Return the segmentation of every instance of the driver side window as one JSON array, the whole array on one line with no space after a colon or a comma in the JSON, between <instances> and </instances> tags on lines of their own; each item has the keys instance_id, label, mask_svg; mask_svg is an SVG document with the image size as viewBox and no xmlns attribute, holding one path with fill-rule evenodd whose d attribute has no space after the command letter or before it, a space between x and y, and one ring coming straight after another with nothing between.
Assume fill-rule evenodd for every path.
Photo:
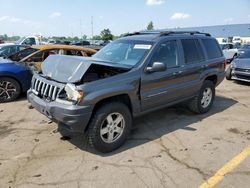
<instances>
[{"instance_id":1,"label":"driver side window","mask_svg":"<svg viewBox=\"0 0 250 188\"><path fill-rule=\"evenodd\" d=\"M160 62L165 64L167 68L172 68L177 67L179 66L178 57L178 49L177 42L175 41L167 41L162 43L158 46L158 47L156 51L155 51L151 61L151 65L152 64L155 62Z\"/></svg>"}]
</instances>

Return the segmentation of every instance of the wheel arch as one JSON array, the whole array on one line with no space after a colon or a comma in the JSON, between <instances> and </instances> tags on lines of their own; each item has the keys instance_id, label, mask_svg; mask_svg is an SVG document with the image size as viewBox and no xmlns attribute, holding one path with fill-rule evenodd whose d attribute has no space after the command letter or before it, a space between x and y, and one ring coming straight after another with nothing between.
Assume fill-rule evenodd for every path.
<instances>
[{"instance_id":1,"label":"wheel arch","mask_svg":"<svg viewBox=\"0 0 250 188\"><path fill-rule=\"evenodd\" d=\"M92 111L92 114L87 126L86 125L85 132L88 129L89 125L90 122L93 116L97 110L98 109L103 105L109 102L120 102L126 105L130 111L132 116L133 114L133 107L131 101L131 100L128 94L119 94L117 95L111 96L100 100L96 103Z\"/></svg>"},{"instance_id":2,"label":"wheel arch","mask_svg":"<svg viewBox=\"0 0 250 188\"><path fill-rule=\"evenodd\" d=\"M218 81L218 76L214 74L215 75L210 75L205 78L204 81L208 80L214 83L215 87L217 85Z\"/></svg>"}]
</instances>

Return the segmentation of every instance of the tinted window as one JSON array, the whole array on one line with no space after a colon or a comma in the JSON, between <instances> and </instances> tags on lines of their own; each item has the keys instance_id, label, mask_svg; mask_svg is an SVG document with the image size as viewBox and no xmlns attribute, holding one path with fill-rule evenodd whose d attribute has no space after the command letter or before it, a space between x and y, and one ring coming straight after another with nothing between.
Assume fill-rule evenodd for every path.
<instances>
[{"instance_id":1,"label":"tinted window","mask_svg":"<svg viewBox=\"0 0 250 188\"><path fill-rule=\"evenodd\" d=\"M176 41L169 41L161 43L157 50L154 53L151 64L155 62L161 62L165 64L167 68L171 68L179 66L178 65L178 49Z\"/></svg>"},{"instance_id":2,"label":"tinted window","mask_svg":"<svg viewBox=\"0 0 250 188\"><path fill-rule=\"evenodd\" d=\"M212 59L217 58L222 56L222 54L218 44L216 40L212 39L202 39L202 41L206 50L207 54L209 59Z\"/></svg>"},{"instance_id":3,"label":"tinted window","mask_svg":"<svg viewBox=\"0 0 250 188\"><path fill-rule=\"evenodd\" d=\"M201 46L197 39L183 39L181 40L184 52L185 61L187 64L200 62L204 60L205 59L203 54Z\"/></svg>"}]
</instances>

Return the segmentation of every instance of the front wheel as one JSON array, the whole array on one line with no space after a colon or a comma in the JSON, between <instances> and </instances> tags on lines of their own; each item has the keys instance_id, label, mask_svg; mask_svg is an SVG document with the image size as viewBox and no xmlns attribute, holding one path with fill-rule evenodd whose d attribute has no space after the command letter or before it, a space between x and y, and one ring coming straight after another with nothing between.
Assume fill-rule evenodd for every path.
<instances>
[{"instance_id":1,"label":"front wheel","mask_svg":"<svg viewBox=\"0 0 250 188\"><path fill-rule=\"evenodd\" d=\"M190 101L189 106L190 110L197 113L202 114L208 112L211 108L214 100L215 94L215 87L214 83L208 80L205 80L200 90L199 95L195 97L195 98Z\"/></svg>"},{"instance_id":2,"label":"front wheel","mask_svg":"<svg viewBox=\"0 0 250 188\"><path fill-rule=\"evenodd\" d=\"M132 116L130 111L126 105L122 103L116 102L111 102L105 104L98 109L95 113L90 123L89 127L87 131L87 136L89 145L94 148L98 151L105 153L110 152L120 147L125 142L128 135L130 131L132 123Z\"/></svg>"},{"instance_id":3,"label":"front wheel","mask_svg":"<svg viewBox=\"0 0 250 188\"><path fill-rule=\"evenodd\" d=\"M19 83L15 80L11 78L6 77L2 77L1 79L0 77L0 103L6 102L10 102L15 100L20 94L21 93L21 89Z\"/></svg>"}]
</instances>

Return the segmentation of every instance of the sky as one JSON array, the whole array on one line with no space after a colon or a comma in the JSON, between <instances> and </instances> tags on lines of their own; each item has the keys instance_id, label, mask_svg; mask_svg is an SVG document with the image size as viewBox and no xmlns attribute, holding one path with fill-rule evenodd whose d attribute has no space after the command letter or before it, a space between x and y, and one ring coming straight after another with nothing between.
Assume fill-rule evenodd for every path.
<instances>
[{"instance_id":1,"label":"sky","mask_svg":"<svg viewBox=\"0 0 250 188\"><path fill-rule=\"evenodd\" d=\"M27 36L29 35L40 34L44 36L80 36L84 34L90 37L92 32L91 25L91 18L93 15L93 25L94 35L100 34L100 31L108 27L114 35L119 35L123 33L138 31L145 29L150 21L153 21L155 29L161 29L181 27L191 27L230 24L250 23L250 0L39 0L0 0L0 34Z\"/></svg>"}]
</instances>

